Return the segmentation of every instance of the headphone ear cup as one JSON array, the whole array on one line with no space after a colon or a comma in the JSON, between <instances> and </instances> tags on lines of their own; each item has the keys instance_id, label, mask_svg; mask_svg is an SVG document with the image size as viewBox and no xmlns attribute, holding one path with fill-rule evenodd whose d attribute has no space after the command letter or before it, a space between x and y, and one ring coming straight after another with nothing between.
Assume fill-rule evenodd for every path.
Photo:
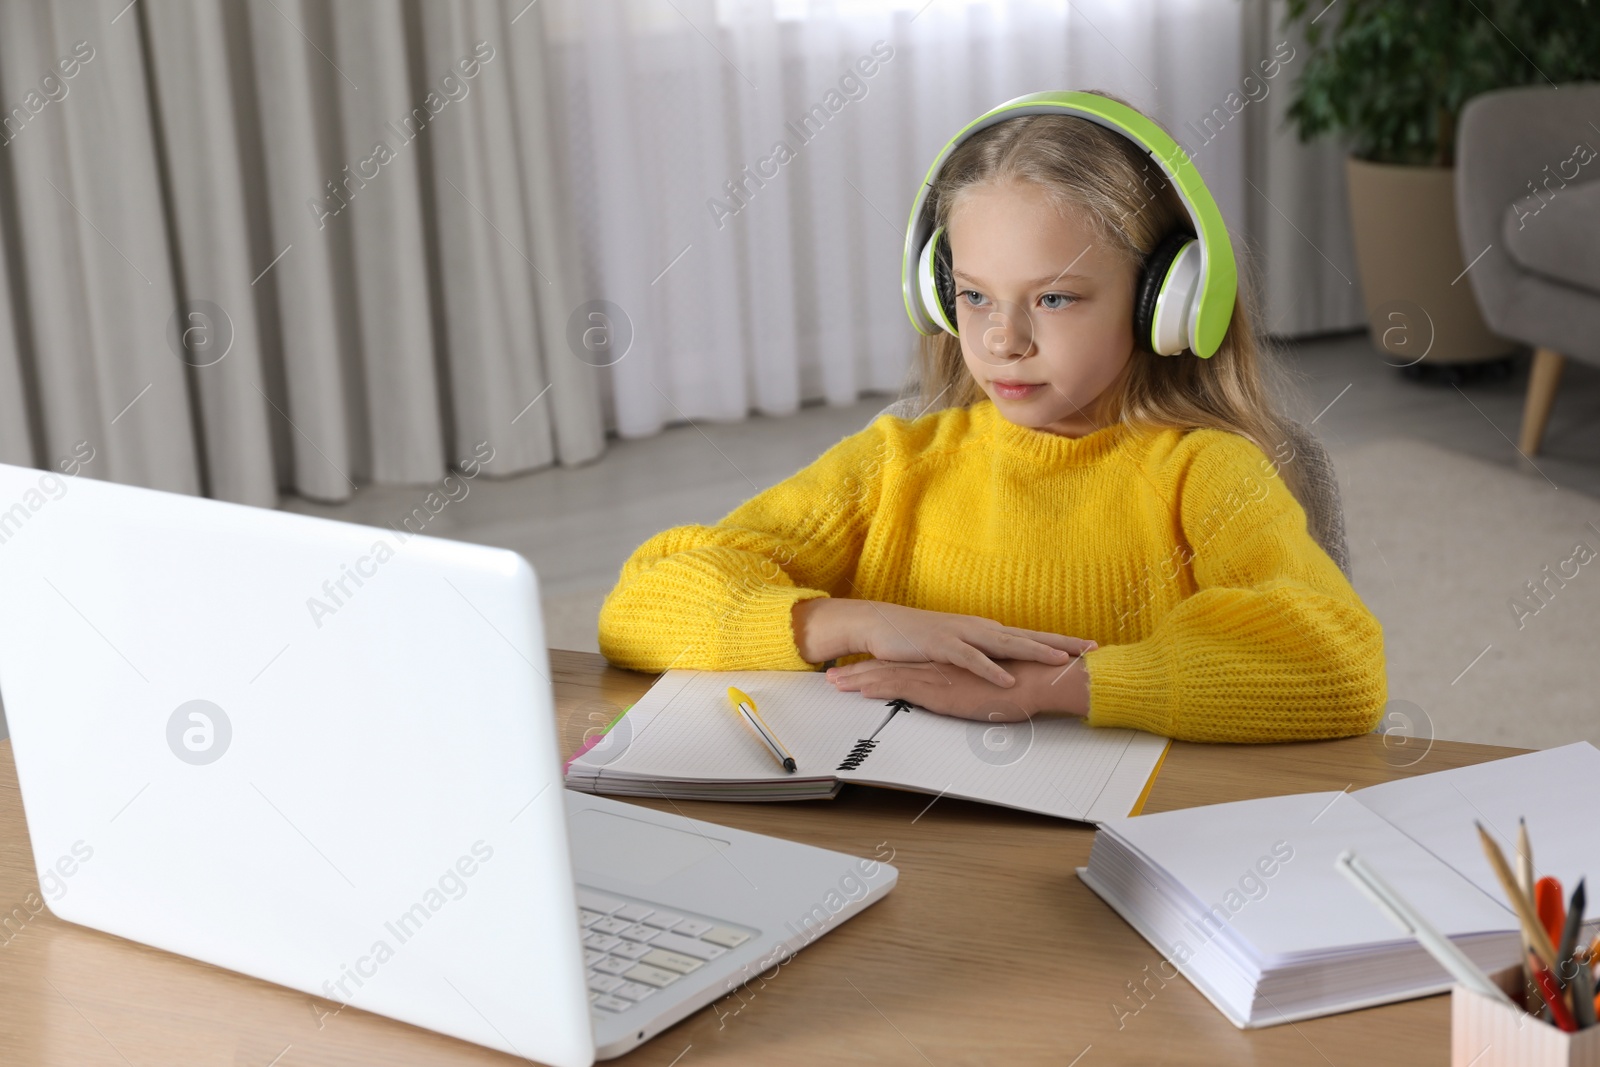
<instances>
[{"instance_id":1,"label":"headphone ear cup","mask_svg":"<svg viewBox=\"0 0 1600 1067\"><path fill-rule=\"evenodd\" d=\"M918 257L917 276L917 295L927 316L953 336L958 336L955 315L955 284L953 278L950 249L944 226L933 231Z\"/></svg>"},{"instance_id":2,"label":"headphone ear cup","mask_svg":"<svg viewBox=\"0 0 1600 1067\"><path fill-rule=\"evenodd\" d=\"M1157 301L1172 264L1186 245L1197 239L1191 234L1178 230L1167 235L1147 257L1136 287L1134 305L1134 335L1136 344L1141 351L1155 354L1154 319Z\"/></svg>"},{"instance_id":3,"label":"headphone ear cup","mask_svg":"<svg viewBox=\"0 0 1600 1067\"><path fill-rule=\"evenodd\" d=\"M958 336L956 325L956 287L953 276L952 254L950 248L947 231L942 228L934 237L936 244L933 260L935 289L950 333Z\"/></svg>"}]
</instances>

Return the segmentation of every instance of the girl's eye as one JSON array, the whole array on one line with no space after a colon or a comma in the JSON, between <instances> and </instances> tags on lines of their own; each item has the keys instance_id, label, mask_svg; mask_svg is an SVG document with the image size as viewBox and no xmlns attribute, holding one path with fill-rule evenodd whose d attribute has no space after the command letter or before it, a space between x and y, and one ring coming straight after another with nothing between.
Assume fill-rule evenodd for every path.
<instances>
[{"instance_id":1,"label":"girl's eye","mask_svg":"<svg viewBox=\"0 0 1600 1067\"><path fill-rule=\"evenodd\" d=\"M1076 302L1080 298L1062 293L1046 293L1040 299L1042 306L1049 310L1061 310ZM982 307L985 299L977 290L961 290L959 294L969 307Z\"/></svg>"}]
</instances>

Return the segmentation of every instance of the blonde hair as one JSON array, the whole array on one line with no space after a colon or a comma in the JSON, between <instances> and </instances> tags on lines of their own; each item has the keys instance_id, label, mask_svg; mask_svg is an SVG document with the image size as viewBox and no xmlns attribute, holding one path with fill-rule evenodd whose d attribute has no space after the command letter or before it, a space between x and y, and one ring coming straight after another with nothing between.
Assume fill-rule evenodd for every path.
<instances>
[{"instance_id":1,"label":"blonde hair","mask_svg":"<svg viewBox=\"0 0 1600 1067\"><path fill-rule=\"evenodd\" d=\"M973 187L1022 180L1041 188L1058 210L1076 209L1136 276L1148 254L1174 229L1194 233L1181 199L1162 171L1129 139L1087 119L1061 114L1035 114L1002 121L977 132L950 155L934 183L935 226L946 225L960 196ZM1262 330L1255 263L1235 245L1239 286L1234 311L1218 350L1210 357L1154 355L1138 343L1119 387L1101 399L1109 420L1143 428L1220 429L1244 435L1272 459L1292 437L1271 399L1267 382L1287 392L1291 379ZM927 410L942 399L947 406L968 406L985 395L966 367L959 338L940 330L920 338L920 410ZM1303 500L1299 465L1279 467L1292 494ZM1088 90L1131 107L1109 91Z\"/></svg>"}]
</instances>

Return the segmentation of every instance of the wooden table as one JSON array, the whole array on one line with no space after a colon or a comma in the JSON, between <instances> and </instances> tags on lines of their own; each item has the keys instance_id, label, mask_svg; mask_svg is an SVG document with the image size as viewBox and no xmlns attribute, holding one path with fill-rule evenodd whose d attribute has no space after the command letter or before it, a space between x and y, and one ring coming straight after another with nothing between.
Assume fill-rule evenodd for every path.
<instances>
[{"instance_id":1,"label":"wooden table","mask_svg":"<svg viewBox=\"0 0 1600 1067\"><path fill-rule=\"evenodd\" d=\"M1129 984L1156 975L1161 956L1079 881L1073 869L1087 861L1093 831L1084 826L980 804L853 786L835 800L766 804L677 802L685 814L866 856L892 854L901 879L890 896L804 950L769 978L716 1002L615 1063L696 1066L707 1064L1082 1064L1444 1064L1449 1058L1448 998L1439 996L1259 1031L1240 1032L1184 980L1147 982L1144 1002L1131 997ZM8 741L0 745L0 903L11 916L0 931L0 1064L273 1067L358 1064L502 1064L514 1058L336 1004L27 911L26 902L38 889ZM1173 745L1148 801L1146 812L1282 793L1355 787L1514 754L1518 750L1445 742L1396 749L1369 735L1329 742L1255 746ZM653 677L611 668L596 654L550 653L566 750L648 689Z\"/></svg>"}]
</instances>

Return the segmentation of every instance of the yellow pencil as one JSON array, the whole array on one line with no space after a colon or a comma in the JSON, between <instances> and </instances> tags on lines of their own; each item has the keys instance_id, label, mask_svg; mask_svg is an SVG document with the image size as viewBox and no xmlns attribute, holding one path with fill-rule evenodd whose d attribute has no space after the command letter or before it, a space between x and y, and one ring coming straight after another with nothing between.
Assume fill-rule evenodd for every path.
<instances>
[{"instance_id":1,"label":"yellow pencil","mask_svg":"<svg viewBox=\"0 0 1600 1067\"><path fill-rule=\"evenodd\" d=\"M1517 886L1527 898L1532 899L1535 878L1530 843L1524 817L1519 819L1517 870ZM1538 986L1529 962L1531 947L1526 930L1519 921L1521 948L1520 958L1524 979L1524 987L1530 998L1538 998ZM1539 1007L1531 1003L1529 1007L1537 1011Z\"/></svg>"},{"instance_id":2,"label":"yellow pencil","mask_svg":"<svg viewBox=\"0 0 1600 1067\"><path fill-rule=\"evenodd\" d=\"M1507 897L1519 919L1535 953L1553 973L1557 967L1556 952L1530 901L1521 891L1500 848L1479 822L1475 822L1486 855Z\"/></svg>"}]
</instances>

